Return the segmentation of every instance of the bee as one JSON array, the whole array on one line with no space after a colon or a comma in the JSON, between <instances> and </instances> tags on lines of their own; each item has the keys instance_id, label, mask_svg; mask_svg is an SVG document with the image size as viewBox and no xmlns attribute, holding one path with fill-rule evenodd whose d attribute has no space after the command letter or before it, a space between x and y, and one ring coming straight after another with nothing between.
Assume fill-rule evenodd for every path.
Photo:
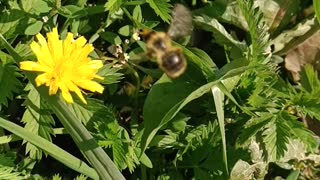
<instances>
[{"instance_id":1,"label":"bee","mask_svg":"<svg viewBox=\"0 0 320 180\"><path fill-rule=\"evenodd\" d=\"M187 63L181 48L172 45L172 40L175 40L191 34L192 30L192 18L191 13L184 5L178 4L173 7L172 13L172 19L169 28L167 32L157 32L149 30L143 30L140 34L143 39L146 43L147 54L151 59L155 59L159 66L161 70L163 70L169 77L173 79L177 78L184 73L187 67Z\"/></svg>"}]
</instances>

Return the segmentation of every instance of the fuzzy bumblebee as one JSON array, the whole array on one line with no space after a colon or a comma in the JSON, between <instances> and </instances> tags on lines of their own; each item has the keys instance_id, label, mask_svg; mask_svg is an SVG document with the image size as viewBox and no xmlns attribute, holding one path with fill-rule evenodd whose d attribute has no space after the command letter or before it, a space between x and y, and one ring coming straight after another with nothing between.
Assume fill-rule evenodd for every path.
<instances>
[{"instance_id":1,"label":"fuzzy bumblebee","mask_svg":"<svg viewBox=\"0 0 320 180\"><path fill-rule=\"evenodd\" d=\"M159 66L161 70L163 70L169 77L173 79L177 78L182 75L185 71L187 67L187 63L181 48L172 45L172 39L180 38L185 36L191 34L192 28L192 19L190 11L184 6L180 4L176 4L172 12L172 20L169 28L167 33L163 32L158 32L147 30L140 31L140 35L146 43L147 54L150 58L155 59Z\"/></svg>"}]
</instances>

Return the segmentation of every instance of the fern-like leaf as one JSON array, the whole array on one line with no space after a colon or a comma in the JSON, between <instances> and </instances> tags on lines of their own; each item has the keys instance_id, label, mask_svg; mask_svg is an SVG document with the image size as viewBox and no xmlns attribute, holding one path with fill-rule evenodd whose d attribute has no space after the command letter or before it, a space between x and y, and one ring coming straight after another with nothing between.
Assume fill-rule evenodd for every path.
<instances>
[{"instance_id":1,"label":"fern-like leaf","mask_svg":"<svg viewBox=\"0 0 320 180\"><path fill-rule=\"evenodd\" d=\"M47 105L42 101L40 96L35 88L29 84L25 89L30 90L30 91L24 104L26 105L26 111L25 111L21 121L26 124L25 125L25 129L26 129L50 141L52 141L51 136L52 133L53 135L53 130L52 125L54 125L54 121L51 115L48 111ZM40 160L42 157L42 150L39 148L28 142L27 141L26 149L26 153L30 153L29 154L31 158Z\"/></svg>"},{"instance_id":2,"label":"fern-like leaf","mask_svg":"<svg viewBox=\"0 0 320 180\"><path fill-rule=\"evenodd\" d=\"M249 31L251 39L252 46L250 55L251 55L252 60L256 61L260 59L259 57L264 53L267 46L269 37L267 25L263 22L263 15L259 9L253 7L253 0L237 0L237 2L242 13L245 18L249 28Z\"/></svg>"},{"instance_id":3,"label":"fern-like leaf","mask_svg":"<svg viewBox=\"0 0 320 180\"><path fill-rule=\"evenodd\" d=\"M112 63L109 64L105 65L100 69L99 70L98 75L103 76L101 77L105 77L104 78L101 83L104 84L113 84L118 82L123 78L123 74L118 72L121 69L119 68L114 68Z\"/></svg>"},{"instance_id":4,"label":"fern-like leaf","mask_svg":"<svg viewBox=\"0 0 320 180\"><path fill-rule=\"evenodd\" d=\"M133 150L133 147L130 147L129 141L130 142L132 141L127 137L129 137L126 131L115 122L112 122L107 124L106 123L100 124L102 123L95 123L95 126L99 133L98 141L99 145L104 147L107 148L112 148L113 155L113 159L118 168L123 169L128 168L130 172L133 172L134 168L135 168L136 164L139 164L139 160L136 154Z\"/></svg>"},{"instance_id":5,"label":"fern-like leaf","mask_svg":"<svg viewBox=\"0 0 320 180\"><path fill-rule=\"evenodd\" d=\"M15 93L19 92L22 86L20 82L17 78L17 77L21 76L17 71L17 67L10 63L2 63L0 60L0 106L3 105L7 106L8 104L8 99L12 99L13 97L13 93Z\"/></svg>"},{"instance_id":6,"label":"fern-like leaf","mask_svg":"<svg viewBox=\"0 0 320 180\"><path fill-rule=\"evenodd\" d=\"M116 12L121 6L123 2L123 0L108 0L106 4L105 3L105 7L108 11L109 9L109 14L112 14Z\"/></svg>"},{"instance_id":7,"label":"fern-like leaf","mask_svg":"<svg viewBox=\"0 0 320 180\"><path fill-rule=\"evenodd\" d=\"M22 176L20 172L16 172L15 169L15 160L16 158L14 154L12 153L7 153L5 154L0 154L0 179L13 179L15 180L26 179L26 177Z\"/></svg>"},{"instance_id":8,"label":"fern-like leaf","mask_svg":"<svg viewBox=\"0 0 320 180\"><path fill-rule=\"evenodd\" d=\"M0 179L6 179L15 180L26 179L26 177L21 176L19 172L14 172L14 168L10 167L0 167Z\"/></svg>"},{"instance_id":9,"label":"fern-like leaf","mask_svg":"<svg viewBox=\"0 0 320 180\"><path fill-rule=\"evenodd\" d=\"M286 121L291 128L290 127L291 133L292 134L293 134L295 138L300 140L305 146L309 152L313 152L318 149L318 143L315 135L310 130L306 129L302 122L297 121L297 117L291 115L287 113L286 112L285 116L287 116L287 121Z\"/></svg>"},{"instance_id":10,"label":"fern-like leaf","mask_svg":"<svg viewBox=\"0 0 320 180\"><path fill-rule=\"evenodd\" d=\"M133 150L136 147L131 147L131 143L132 141L129 137L127 131L118 124L112 108L104 105L100 103L99 108L98 112L94 113L94 117L93 122L90 122L90 124L93 123L93 127L97 130L96 136L98 140L99 145L105 148L112 148L113 159L116 165L120 169L124 169L128 167L129 171L132 173L137 163L139 165L139 160L136 154ZM99 103L95 102L97 106Z\"/></svg>"},{"instance_id":11,"label":"fern-like leaf","mask_svg":"<svg viewBox=\"0 0 320 180\"><path fill-rule=\"evenodd\" d=\"M269 160L275 160L279 159L284 156L284 154L287 149L287 144L289 143L290 131L290 127L286 122L288 119L285 118L290 117L285 115L285 112L281 111L268 123L266 130L262 133L263 137L263 141L265 144L266 148L268 152Z\"/></svg>"},{"instance_id":12,"label":"fern-like leaf","mask_svg":"<svg viewBox=\"0 0 320 180\"><path fill-rule=\"evenodd\" d=\"M320 100L316 96L306 93L301 93L293 97L293 103L295 106L298 112L305 116L310 116L311 118L315 118L318 120L320 120Z\"/></svg>"},{"instance_id":13,"label":"fern-like leaf","mask_svg":"<svg viewBox=\"0 0 320 180\"><path fill-rule=\"evenodd\" d=\"M146 1L155 12L158 16L160 16L162 20L168 23L169 23L170 19L170 7L173 7L166 1L168 0L146 0Z\"/></svg>"},{"instance_id":14,"label":"fern-like leaf","mask_svg":"<svg viewBox=\"0 0 320 180\"><path fill-rule=\"evenodd\" d=\"M302 88L307 92L312 94L313 95L318 95L320 92L320 82L318 76L318 74L310 64L306 64L308 65L305 65L300 74L301 78L300 83L301 81Z\"/></svg>"}]
</instances>

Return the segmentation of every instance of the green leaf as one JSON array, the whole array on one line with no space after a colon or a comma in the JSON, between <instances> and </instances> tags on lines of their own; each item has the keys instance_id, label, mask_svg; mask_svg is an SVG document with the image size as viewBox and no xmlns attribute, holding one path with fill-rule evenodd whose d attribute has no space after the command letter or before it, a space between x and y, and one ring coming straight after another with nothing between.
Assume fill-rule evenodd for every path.
<instances>
[{"instance_id":1,"label":"green leaf","mask_svg":"<svg viewBox=\"0 0 320 180\"><path fill-rule=\"evenodd\" d=\"M108 11L109 9L109 14L112 14L119 10L119 9L121 6L123 2L123 0L108 0L106 4L105 3L105 7Z\"/></svg>"},{"instance_id":2,"label":"green leaf","mask_svg":"<svg viewBox=\"0 0 320 180\"><path fill-rule=\"evenodd\" d=\"M208 92L213 86L218 85L224 79L230 77L236 76L244 72L245 69L241 68L231 70L214 81L206 84L193 91L192 90L196 88L190 83L186 83L188 81L181 78L173 83L168 77L164 76L156 83L150 91L148 96L145 102L143 111L145 123L145 127L143 135L141 141L142 153L146 149L149 144L159 129L172 120L179 111L186 105L190 102L200 97L204 94ZM175 93L178 88L179 90L179 94Z\"/></svg>"},{"instance_id":3,"label":"green leaf","mask_svg":"<svg viewBox=\"0 0 320 180\"><path fill-rule=\"evenodd\" d=\"M311 117L311 118L315 118L319 120L320 120L320 100L313 95L307 94L299 94L294 96L292 102L296 107L297 111L305 116L307 115Z\"/></svg>"},{"instance_id":4,"label":"green leaf","mask_svg":"<svg viewBox=\"0 0 320 180\"><path fill-rule=\"evenodd\" d=\"M113 109L110 107L104 105L100 100L90 98L86 100L88 101L87 105L84 104L80 101L76 100L74 104L70 104L70 110L74 113L78 120L84 124L88 127L92 127L95 122L99 122L102 121L106 123L108 122L112 122L116 121L115 117L113 113Z\"/></svg>"},{"instance_id":5,"label":"green leaf","mask_svg":"<svg viewBox=\"0 0 320 180\"><path fill-rule=\"evenodd\" d=\"M124 179L124 178L120 171L116 167L107 154L100 148L95 140L85 127L80 123L75 116L70 110L70 109L61 98L63 97L58 96L49 96L47 88L42 86L37 88L37 89L40 94L48 103L55 114L63 125L67 131L72 137L79 148L95 169L99 175L99 176L109 178L120 179ZM14 58L15 62L21 62L22 58L6 40L0 33L0 39L6 49ZM27 73L25 74L32 83L34 78L31 74ZM97 179L98 175L87 172L90 177ZM61 157L53 157L62 161L68 158L59 159ZM68 164L70 162L63 162ZM12 130L11 128L8 129ZM80 162L79 161L78 166Z\"/></svg>"},{"instance_id":6,"label":"green leaf","mask_svg":"<svg viewBox=\"0 0 320 180\"><path fill-rule=\"evenodd\" d=\"M133 173L136 164L139 164L139 159L135 152L133 151L135 147L131 147L131 140L126 130L119 125L115 116L112 111L107 113L104 113L111 117L106 119L102 117L100 119L94 118L94 128L98 131L97 136L99 145L108 148L112 148L112 152L114 162L119 169L124 169L128 167L129 171ZM111 111L106 107L104 111Z\"/></svg>"},{"instance_id":7,"label":"green leaf","mask_svg":"<svg viewBox=\"0 0 320 180\"><path fill-rule=\"evenodd\" d=\"M123 36L130 36L131 33L132 35L133 27L129 25L124 25L126 26L121 27L118 31L119 34Z\"/></svg>"},{"instance_id":8,"label":"green leaf","mask_svg":"<svg viewBox=\"0 0 320 180\"><path fill-rule=\"evenodd\" d=\"M140 5L136 5L138 6L134 6L136 7L134 8L132 16L136 21L141 23L143 19L141 7Z\"/></svg>"},{"instance_id":9,"label":"green leaf","mask_svg":"<svg viewBox=\"0 0 320 180\"><path fill-rule=\"evenodd\" d=\"M112 63L110 63L105 65L101 68L100 68L98 73L97 74L105 78L100 82L103 84L112 84L117 83L123 78L123 74L118 72L121 69L119 68L115 68Z\"/></svg>"},{"instance_id":10,"label":"green leaf","mask_svg":"<svg viewBox=\"0 0 320 180\"><path fill-rule=\"evenodd\" d=\"M47 153L51 156L72 169L76 171L84 174L94 179L98 179L98 176L94 169L90 168L86 163L78 159L62 149L47 140L36 135L15 124L0 117L0 126L5 129L20 137L27 141L28 141L36 146L41 148Z\"/></svg>"},{"instance_id":11,"label":"green leaf","mask_svg":"<svg viewBox=\"0 0 320 180\"><path fill-rule=\"evenodd\" d=\"M251 60L260 62L264 60L266 58L259 58L264 55L263 54L268 44L269 36L268 32L268 28L263 20L263 14L259 10L258 8L254 8L252 0L246 1L248 0L237 0L238 5L243 15L244 16L249 28L249 34L250 32L252 50L249 57L247 57Z\"/></svg>"},{"instance_id":12,"label":"green leaf","mask_svg":"<svg viewBox=\"0 0 320 180\"><path fill-rule=\"evenodd\" d=\"M216 42L222 46L224 46L237 47L239 50L244 51L247 47L245 43L244 42L240 42L234 39L226 30L216 19L203 15L204 16L197 16L194 18L194 22L203 29L210 32L213 32Z\"/></svg>"},{"instance_id":13,"label":"green leaf","mask_svg":"<svg viewBox=\"0 0 320 180\"><path fill-rule=\"evenodd\" d=\"M47 105L44 103L39 94L34 87L30 84L29 84L26 89L26 90L30 90L30 91L25 102L24 103L26 106L26 111L25 111L21 120L25 125L25 129L31 132L32 133L44 138L51 142L52 141L51 136L52 133L53 135L53 130L52 126L54 125L54 121L49 110ZM30 153L29 154L29 156L34 159L40 160L42 157L42 153L41 149L37 147L30 143L27 143L26 148L26 154Z\"/></svg>"},{"instance_id":14,"label":"green leaf","mask_svg":"<svg viewBox=\"0 0 320 180\"><path fill-rule=\"evenodd\" d=\"M28 23L28 17L25 12L22 11L17 9L11 9L13 10L9 10L2 12L1 11L0 22L0 34L1 34L7 39L9 39L15 37L15 36L20 34L24 34L25 27L27 27Z\"/></svg>"},{"instance_id":15,"label":"green leaf","mask_svg":"<svg viewBox=\"0 0 320 180\"><path fill-rule=\"evenodd\" d=\"M158 16L160 16L162 20L168 23L169 23L170 17L170 7L173 7L166 1L168 0L146 0L146 1L155 12Z\"/></svg>"},{"instance_id":16,"label":"green leaf","mask_svg":"<svg viewBox=\"0 0 320 180\"><path fill-rule=\"evenodd\" d=\"M314 69L312 65L308 64L306 64L300 73L300 81L302 86L305 91L314 95L318 95L320 92L320 82L318 78L318 74Z\"/></svg>"},{"instance_id":17,"label":"green leaf","mask_svg":"<svg viewBox=\"0 0 320 180\"><path fill-rule=\"evenodd\" d=\"M298 121L297 118L291 115L287 114L287 116L290 116L289 120L287 122L290 127L291 127L290 131L295 137L295 138L300 140L305 146L308 151L308 152L312 152L312 153L316 151L319 145L318 141L317 141L316 137L313 132L307 129L302 122Z\"/></svg>"},{"instance_id":18,"label":"green leaf","mask_svg":"<svg viewBox=\"0 0 320 180\"><path fill-rule=\"evenodd\" d=\"M19 174L21 173L17 172L14 172L14 168L12 167L0 167L0 179L9 179L20 180L28 178Z\"/></svg>"},{"instance_id":19,"label":"green leaf","mask_svg":"<svg viewBox=\"0 0 320 180\"><path fill-rule=\"evenodd\" d=\"M287 144L289 143L290 131L290 126L285 122L290 120L292 117L287 114L287 112L281 111L272 118L272 119L267 125L265 130L262 134L263 138L263 142L265 143L267 151L268 151L268 159L272 161L275 161L279 159L284 156L285 152L286 150L287 152Z\"/></svg>"},{"instance_id":20,"label":"green leaf","mask_svg":"<svg viewBox=\"0 0 320 180\"><path fill-rule=\"evenodd\" d=\"M261 113L259 117L255 118L254 117L250 120L246 124L241 133L238 139L238 142L241 144L248 143L250 142L252 137L256 136L256 135L259 131L263 130L273 117L273 115L269 113Z\"/></svg>"},{"instance_id":21,"label":"green leaf","mask_svg":"<svg viewBox=\"0 0 320 180\"><path fill-rule=\"evenodd\" d=\"M12 99L14 94L15 93L19 92L22 86L20 82L17 78L17 77L21 76L17 71L17 67L10 63L2 63L0 60L0 87L2 87L0 93L0 106L3 105L8 106L8 99ZM1 57L0 57L1 59L3 58Z\"/></svg>"},{"instance_id":22,"label":"green leaf","mask_svg":"<svg viewBox=\"0 0 320 180\"><path fill-rule=\"evenodd\" d=\"M99 34L101 38L114 45L117 44L121 44L122 42L121 38L115 33L111 32L104 32Z\"/></svg>"},{"instance_id":23,"label":"green leaf","mask_svg":"<svg viewBox=\"0 0 320 180\"><path fill-rule=\"evenodd\" d=\"M291 172L286 179L287 180L298 180L300 172L299 170L295 170Z\"/></svg>"},{"instance_id":24,"label":"green leaf","mask_svg":"<svg viewBox=\"0 0 320 180\"><path fill-rule=\"evenodd\" d=\"M48 5L50 4L49 1L37 0L21 0L22 9L26 12L27 12L31 14L35 14L39 15L41 13L49 13L49 12L52 8Z\"/></svg>"},{"instance_id":25,"label":"green leaf","mask_svg":"<svg viewBox=\"0 0 320 180\"><path fill-rule=\"evenodd\" d=\"M43 22L41 21L36 21L36 22L32 24L25 29L25 34L28 35L34 35L40 32L41 28L42 30Z\"/></svg>"},{"instance_id":26,"label":"green leaf","mask_svg":"<svg viewBox=\"0 0 320 180\"><path fill-rule=\"evenodd\" d=\"M227 175L228 176L229 176L228 163L227 154L226 141L225 130L224 125L225 127L224 119L225 121L224 114L224 95L221 90L218 87L214 86L216 87L212 87L211 90L214 99L215 105L215 107L217 114L219 125L219 127L222 139L222 153L223 159L225 166L225 171Z\"/></svg>"},{"instance_id":27,"label":"green leaf","mask_svg":"<svg viewBox=\"0 0 320 180\"><path fill-rule=\"evenodd\" d=\"M313 5L317 19L319 24L320 24L320 1L318 0L313 0Z\"/></svg>"}]
</instances>

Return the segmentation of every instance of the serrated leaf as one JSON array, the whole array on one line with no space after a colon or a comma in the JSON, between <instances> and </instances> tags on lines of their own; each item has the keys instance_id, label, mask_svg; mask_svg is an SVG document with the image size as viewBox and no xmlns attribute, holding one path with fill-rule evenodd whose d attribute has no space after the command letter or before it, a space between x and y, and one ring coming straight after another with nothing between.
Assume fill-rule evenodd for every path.
<instances>
[{"instance_id":1,"label":"serrated leaf","mask_svg":"<svg viewBox=\"0 0 320 180\"><path fill-rule=\"evenodd\" d=\"M113 84L118 82L123 78L123 74L118 72L120 69L121 68L117 68L113 67L113 64L107 64L100 68L98 74L99 75L105 78L100 82L103 84Z\"/></svg>"},{"instance_id":2,"label":"serrated leaf","mask_svg":"<svg viewBox=\"0 0 320 180\"><path fill-rule=\"evenodd\" d=\"M78 119L81 122L87 126L92 126L92 124L96 121L100 122L101 121L105 122L106 123L116 121L115 117L113 113L113 109L110 107L106 106L100 101L96 99L92 99L91 98L87 99L87 105L84 104L76 100L75 103L71 104L70 105L72 111Z\"/></svg>"},{"instance_id":3,"label":"serrated leaf","mask_svg":"<svg viewBox=\"0 0 320 180\"><path fill-rule=\"evenodd\" d=\"M231 77L236 76L243 73L247 69L241 67L229 71L216 80L201 86L197 90L195 84L190 83L186 83L189 79L183 79L182 77L173 83L168 77L164 76L156 83L150 91L146 100L143 111L145 123L145 127L141 142L142 152L146 149L148 145L159 129L172 120L179 111L186 105L190 102L200 97L209 91L214 85L219 85L219 88L222 88L220 84L222 80ZM178 94L176 93L176 89L180 90ZM230 93L224 90L223 90L224 93ZM229 94L225 94L230 98ZM236 103L233 99L232 101ZM213 74L213 72L210 73ZM161 97L161 99L158 98Z\"/></svg>"},{"instance_id":4,"label":"serrated leaf","mask_svg":"<svg viewBox=\"0 0 320 180\"><path fill-rule=\"evenodd\" d=\"M111 14L112 14L116 12L121 6L123 2L123 0L107 0L109 1L105 4L105 8L110 11L108 12Z\"/></svg>"},{"instance_id":5,"label":"serrated leaf","mask_svg":"<svg viewBox=\"0 0 320 180\"><path fill-rule=\"evenodd\" d=\"M19 174L22 174L18 172L14 172L14 168L12 167L0 167L0 179L10 179L19 180L26 179L26 177L21 175Z\"/></svg>"},{"instance_id":6,"label":"serrated leaf","mask_svg":"<svg viewBox=\"0 0 320 180\"><path fill-rule=\"evenodd\" d=\"M17 78L17 77L22 76L16 71L17 69L17 67L10 63L7 63L5 64L0 61L0 89L1 87L0 94L0 106L3 105L7 106L8 104L8 99L12 99L13 98L13 94L19 92L22 86L20 82Z\"/></svg>"},{"instance_id":7,"label":"serrated leaf","mask_svg":"<svg viewBox=\"0 0 320 180\"><path fill-rule=\"evenodd\" d=\"M256 118L252 118L245 126L240 135L238 140L240 144L243 144L251 140L250 138L254 136L260 131L264 129L265 127L269 122L272 119L273 115L268 113L264 113L259 116L261 117Z\"/></svg>"},{"instance_id":8,"label":"serrated leaf","mask_svg":"<svg viewBox=\"0 0 320 180\"><path fill-rule=\"evenodd\" d=\"M158 16L160 16L162 20L168 23L169 23L170 19L170 9L171 5L166 1L168 0L146 0L146 1L155 12Z\"/></svg>"},{"instance_id":9,"label":"serrated leaf","mask_svg":"<svg viewBox=\"0 0 320 180\"><path fill-rule=\"evenodd\" d=\"M119 169L124 169L128 167L129 171L132 173L137 163L138 164L139 164L139 160L136 154L133 150L133 147L130 146L130 141L129 136L125 129L120 126L118 124L114 114L113 113L109 115L113 116L113 118L108 118L107 122L104 119L94 120L94 128L98 131L97 136L98 140L98 144L106 148L112 148L112 152L114 162Z\"/></svg>"},{"instance_id":10,"label":"serrated leaf","mask_svg":"<svg viewBox=\"0 0 320 180\"><path fill-rule=\"evenodd\" d=\"M287 150L287 144L289 143L290 131L290 127L285 121L289 121L291 117L287 115L287 113L283 111L280 111L277 115L273 117L266 127L266 129L262 134L263 138L263 142L266 144L266 148L268 152L268 159L272 161L277 161L275 160L279 159L284 156L284 155Z\"/></svg>"},{"instance_id":11,"label":"serrated leaf","mask_svg":"<svg viewBox=\"0 0 320 180\"><path fill-rule=\"evenodd\" d=\"M26 90L30 90L26 100L24 103L26 106L26 110L23 115L21 120L25 125L25 129L33 133L46 139L51 142L52 141L51 136L52 133L53 135L53 130L52 126L54 125L54 121L48 109L48 105L45 104L41 98L37 90L30 84L29 85ZM26 150L26 154L29 154L30 157L34 159L40 160L42 157L42 150L38 147L28 142L27 141ZM25 140L24 143L26 143Z\"/></svg>"},{"instance_id":12,"label":"serrated leaf","mask_svg":"<svg viewBox=\"0 0 320 180\"><path fill-rule=\"evenodd\" d=\"M300 80L301 84L304 89L305 90L310 93L314 95L316 95L320 93L320 82L318 76L318 74L310 64L306 64L308 65L305 65L300 74L301 78Z\"/></svg>"},{"instance_id":13,"label":"serrated leaf","mask_svg":"<svg viewBox=\"0 0 320 180\"><path fill-rule=\"evenodd\" d=\"M296 108L298 112L303 114L305 116L307 115L311 117L311 118L315 118L318 120L320 120L320 101L319 99L314 97L314 95L303 94L299 94L295 96L294 95L292 102L293 100L293 104L296 105Z\"/></svg>"}]
</instances>

